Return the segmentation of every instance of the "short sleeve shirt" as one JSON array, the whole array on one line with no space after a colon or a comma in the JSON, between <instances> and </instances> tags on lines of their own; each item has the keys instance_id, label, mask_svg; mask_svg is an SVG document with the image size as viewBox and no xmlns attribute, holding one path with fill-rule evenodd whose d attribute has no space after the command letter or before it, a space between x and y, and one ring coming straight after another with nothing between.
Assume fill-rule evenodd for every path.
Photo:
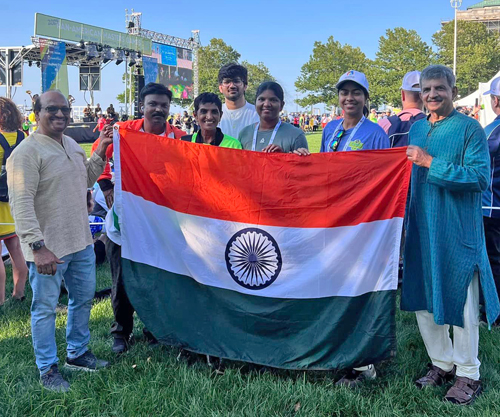
<instances>
[{"instance_id":1,"label":"short sleeve shirt","mask_svg":"<svg viewBox=\"0 0 500 417\"><path fill-rule=\"evenodd\" d=\"M234 110L229 110L224 102L222 108L223 114L219 126L223 133L234 138L238 138L241 131L247 126L259 121L259 117L256 111L255 106L247 102L244 107Z\"/></svg>"},{"instance_id":2,"label":"short sleeve shirt","mask_svg":"<svg viewBox=\"0 0 500 417\"><path fill-rule=\"evenodd\" d=\"M287 123L282 123L276 134L273 144L278 145L286 154L300 148L304 148L308 149L308 143L303 131ZM255 123L244 128L240 133L239 138L244 150L252 150L254 132L255 128ZM255 151L262 151L269 143L272 136L273 130L265 130L261 131L258 131Z\"/></svg>"},{"instance_id":3,"label":"short sleeve shirt","mask_svg":"<svg viewBox=\"0 0 500 417\"><path fill-rule=\"evenodd\" d=\"M354 128L346 130L342 137L336 151L347 151L366 150L383 149L390 148L390 142L388 136L381 127L367 119L364 121L355 134L355 137L351 137L354 130ZM326 126L323 132L321 148L320 152L332 152L330 144L332 142L333 136L337 127L342 121L342 119L332 121Z\"/></svg>"}]
</instances>

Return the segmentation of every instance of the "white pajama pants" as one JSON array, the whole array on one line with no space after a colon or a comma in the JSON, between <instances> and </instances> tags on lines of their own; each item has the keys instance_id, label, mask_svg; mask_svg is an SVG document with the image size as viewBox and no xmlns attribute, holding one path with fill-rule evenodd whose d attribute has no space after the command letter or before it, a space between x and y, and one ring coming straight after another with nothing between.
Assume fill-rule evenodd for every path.
<instances>
[{"instance_id":1,"label":"white pajama pants","mask_svg":"<svg viewBox=\"0 0 500 417\"><path fill-rule=\"evenodd\" d=\"M450 325L437 325L434 320L433 314L426 311L417 311L416 315L419 328L422 337L428 354L433 364L447 372L451 371L454 365L456 365L456 375L476 380L480 379L478 354L479 338L479 292L478 275L476 272L468 289L466 302L464 309L464 328L453 326L453 342L450 336Z\"/></svg>"}]
</instances>

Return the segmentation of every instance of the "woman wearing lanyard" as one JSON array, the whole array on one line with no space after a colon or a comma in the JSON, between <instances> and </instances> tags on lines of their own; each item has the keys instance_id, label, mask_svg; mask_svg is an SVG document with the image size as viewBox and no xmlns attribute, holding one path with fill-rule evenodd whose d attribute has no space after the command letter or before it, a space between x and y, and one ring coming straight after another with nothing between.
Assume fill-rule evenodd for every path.
<instances>
[{"instance_id":1,"label":"woman wearing lanyard","mask_svg":"<svg viewBox=\"0 0 500 417\"><path fill-rule=\"evenodd\" d=\"M280 113L284 106L284 94L283 90L279 84L275 82L264 82L258 87L256 95L256 110L260 119L258 123L247 126L240 132L239 138L244 150L249 150L265 152L283 152L287 153L292 152L300 148L308 149L308 143L302 130L295 127L290 124L281 122Z\"/></svg>"},{"instance_id":2,"label":"woman wearing lanyard","mask_svg":"<svg viewBox=\"0 0 500 417\"><path fill-rule=\"evenodd\" d=\"M320 152L333 152L367 150L390 148L390 140L382 128L365 117L364 112L369 95L369 85L366 76L362 73L352 70L341 76L337 85L340 106L343 110L345 116L339 120L334 120L327 124L323 132L321 148ZM376 375L375 365L371 364L366 366L352 369L335 384L354 388L367 379L374 379ZM311 154L305 149L298 149L294 153L304 156Z\"/></svg>"}]
</instances>

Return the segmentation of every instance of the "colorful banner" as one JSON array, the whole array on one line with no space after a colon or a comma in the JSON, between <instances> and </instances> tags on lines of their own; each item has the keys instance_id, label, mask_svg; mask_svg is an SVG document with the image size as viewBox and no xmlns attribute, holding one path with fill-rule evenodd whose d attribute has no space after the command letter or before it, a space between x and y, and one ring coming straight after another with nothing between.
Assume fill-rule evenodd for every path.
<instances>
[{"instance_id":1,"label":"colorful banner","mask_svg":"<svg viewBox=\"0 0 500 417\"><path fill-rule=\"evenodd\" d=\"M42 92L55 89L59 90L66 97L68 97L69 91L66 52L66 46L65 42L49 41L51 40L40 39L41 59L42 87Z\"/></svg>"},{"instance_id":2,"label":"colorful banner","mask_svg":"<svg viewBox=\"0 0 500 417\"><path fill-rule=\"evenodd\" d=\"M160 341L202 354L281 368L325 370L365 365L389 358L395 352L395 300L398 281L400 242L411 168L404 149L316 154L306 157L287 154L272 155L189 143L121 128L114 141L116 186L115 205L121 232L123 277L129 298L145 325Z\"/></svg>"}]
</instances>

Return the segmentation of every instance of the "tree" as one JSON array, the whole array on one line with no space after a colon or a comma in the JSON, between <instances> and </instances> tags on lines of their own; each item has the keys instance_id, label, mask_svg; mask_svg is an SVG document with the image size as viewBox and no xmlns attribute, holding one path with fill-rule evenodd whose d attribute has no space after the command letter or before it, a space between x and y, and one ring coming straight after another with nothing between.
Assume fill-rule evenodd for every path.
<instances>
[{"instance_id":1,"label":"tree","mask_svg":"<svg viewBox=\"0 0 500 417\"><path fill-rule=\"evenodd\" d=\"M421 38L415 30L408 30L401 27L387 30L385 36L381 36L379 40L379 47L374 64L368 71L367 75L370 82L370 94L372 103L379 104L383 103L397 106L401 106L401 100L400 87L404 76L407 72L415 70L422 70L429 65L435 62L435 56L431 47L425 42Z\"/></svg>"},{"instance_id":2,"label":"tree","mask_svg":"<svg viewBox=\"0 0 500 417\"><path fill-rule=\"evenodd\" d=\"M275 81L274 77L270 73L269 69L265 66L263 62L260 62L256 64L252 64L246 61L244 61L240 64L247 68L248 72L248 86L246 92L246 98L249 103L255 104L255 98L258 87L262 82L269 81Z\"/></svg>"},{"instance_id":3,"label":"tree","mask_svg":"<svg viewBox=\"0 0 500 417\"><path fill-rule=\"evenodd\" d=\"M295 101L302 106L307 106L322 103L329 105L337 104L337 90L335 86L342 74L353 69L364 72L369 67L370 62L359 48L355 48L347 44L343 45L330 36L325 44L319 41L315 42L312 54L308 62L303 65L301 69L301 73L295 83L296 90L307 95L303 98Z\"/></svg>"},{"instance_id":4,"label":"tree","mask_svg":"<svg viewBox=\"0 0 500 417\"><path fill-rule=\"evenodd\" d=\"M199 92L212 92L222 96L219 91L218 84L218 72L223 65L233 62L238 62L241 56L235 49L228 45L221 39L213 38L208 45L200 48L198 54L199 82Z\"/></svg>"},{"instance_id":5,"label":"tree","mask_svg":"<svg viewBox=\"0 0 500 417\"><path fill-rule=\"evenodd\" d=\"M219 71L222 66L231 62L238 63L241 56L235 49L228 45L221 39L213 38L207 46L200 48L199 53L199 92L212 92L218 94L223 99L223 95L219 92L218 75ZM267 81L274 80L269 70L264 63L260 62L256 64L252 64L246 61L240 63L248 69L248 88L246 94L247 101L254 103L256 90L262 82Z\"/></svg>"},{"instance_id":6,"label":"tree","mask_svg":"<svg viewBox=\"0 0 500 417\"><path fill-rule=\"evenodd\" d=\"M132 85L130 86L130 83L123 93L118 94L116 98L119 103L124 104L128 101L128 99L130 92L130 88L131 86L132 92L132 104L135 99L135 87L134 76L132 79ZM122 81L125 85L126 79L128 74L124 73L122 77Z\"/></svg>"},{"instance_id":7,"label":"tree","mask_svg":"<svg viewBox=\"0 0 500 417\"><path fill-rule=\"evenodd\" d=\"M488 31L486 27L483 23L465 21L459 20L457 34L457 85L460 95L465 96L477 90L479 82L486 82L492 78L500 69L500 57L499 38L496 33ZM433 35L433 41L438 49L438 59L441 64L452 67L453 63L454 43L454 21L445 24L442 29Z\"/></svg>"}]
</instances>

